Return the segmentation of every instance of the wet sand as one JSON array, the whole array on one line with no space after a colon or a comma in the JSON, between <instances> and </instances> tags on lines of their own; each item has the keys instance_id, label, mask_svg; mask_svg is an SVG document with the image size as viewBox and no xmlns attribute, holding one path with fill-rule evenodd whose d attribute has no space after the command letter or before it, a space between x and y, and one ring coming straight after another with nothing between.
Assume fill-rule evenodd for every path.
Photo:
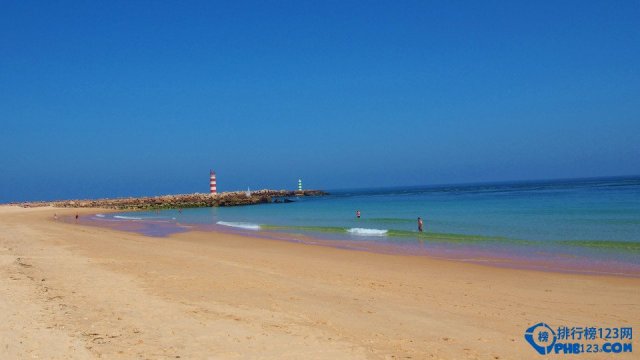
<instances>
[{"instance_id":1,"label":"wet sand","mask_svg":"<svg viewBox=\"0 0 640 360\"><path fill-rule=\"evenodd\" d=\"M71 209L0 207L0 358L174 358L357 359L361 358L466 359L536 359L541 358L523 338L525 328L542 321L554 326L638 327L640 323L640 279L543 272L500 268L430 258L370 253L218 233L191 232L158 238L53 220L54 212L60 216L76 213ZM581 359L603 358L602 354L580 354ZM618 359L634 359L634 353L614 355ZM87 208L84 213L101 211Z\"/></svg>"}]
</instances>

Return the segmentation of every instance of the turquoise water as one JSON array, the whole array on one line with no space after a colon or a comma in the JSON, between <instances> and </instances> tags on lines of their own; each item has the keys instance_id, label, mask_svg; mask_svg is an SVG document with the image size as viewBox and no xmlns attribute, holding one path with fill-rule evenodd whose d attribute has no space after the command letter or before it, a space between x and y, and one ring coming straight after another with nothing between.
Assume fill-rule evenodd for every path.
<instances>
[{"instance_id":1,"label":"turquoise water","mask_svg":"<svg viewBox=\"0 0 640 360\"><path fill-rule=\"evenodd\" d=\"M304 242L325 243L330 245L365 250L420 255L428 255L474 261L490 261L500 264L526 264L530 267L550 268L570 271L629 274L640 274L640 177L504 183L346 190L329 190L332 195L315 198L290 198L296 202L237 207L170 210L110 214L93 219L103 221L145 223L136 230L151 235L161 235L185 229L184 225L204 230L221 230ZM425 233L417 232L417 216L424 218ZM361 219L355 218L356 209L361 212Z\"/></svg>"}]
</instances>

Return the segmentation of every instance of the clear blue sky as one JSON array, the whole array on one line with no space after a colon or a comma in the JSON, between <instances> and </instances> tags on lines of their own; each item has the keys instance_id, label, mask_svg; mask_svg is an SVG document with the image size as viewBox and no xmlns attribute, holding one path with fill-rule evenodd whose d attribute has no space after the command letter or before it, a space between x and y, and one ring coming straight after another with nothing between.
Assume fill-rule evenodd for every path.
<instances>
[{"instance_id":1,"label":"clear blue sky","mask_svg":"<svg viewBox=\"0 0 640 360\"><path fill-rule=\"evenodd\" d=\"M640 1L277 1L270 2L158 1L3 1L0 6L0 201L207 192L209 168L219 173L219 190L295 187L299 176L308 188L341 188L640 174Z\"/></svg>"}]
</instances>

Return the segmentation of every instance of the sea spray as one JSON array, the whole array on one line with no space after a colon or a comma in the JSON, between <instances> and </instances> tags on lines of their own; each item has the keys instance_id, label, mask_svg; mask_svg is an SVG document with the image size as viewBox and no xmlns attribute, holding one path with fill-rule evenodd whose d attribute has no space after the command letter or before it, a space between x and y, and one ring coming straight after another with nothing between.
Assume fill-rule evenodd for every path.
<instances>
[{"instance_id":1,"label":"sea spray","mask_svg":"<svg viewBox=\"0 0 640 360\"><path fill-rule=\"evenodd\" d=\"M387 234L388 230L384 229L379 229L359 228L352 228L345 230L349 233L354 235L365 236L384 236Z\"/></svg>"},{"instance_id":2,"label":"sea spray","mask_svg":"<svg viewBox=\"0 0 640 360\"><path fill-rule=\"evenodd\" d=\"M245 223L241 222L237 222L218 221L216 224L224 226L242 229L249 230L260 230L261 226L257 224Z\"/></svg>"},{"instance_id":3,"label":"sea spray","mask_svg":"<svg viewBox=\"0 0 640 360\"><path fill-rule=\"evenodd\" d=\"M126 216L117 215L112 217L116 219L129 220L142 220L144 219L140 217L136 217Z\"/></svg>"}]
</instances>

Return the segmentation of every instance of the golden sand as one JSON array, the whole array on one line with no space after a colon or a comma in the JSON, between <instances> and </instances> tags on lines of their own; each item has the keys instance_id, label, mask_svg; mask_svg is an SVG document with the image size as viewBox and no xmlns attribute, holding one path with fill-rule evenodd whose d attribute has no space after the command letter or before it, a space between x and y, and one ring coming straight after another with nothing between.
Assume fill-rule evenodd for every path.
<instances>
[{"instance_id":1,"label":"golden sand","mask_svg":"<svg viewBox=\"0 0 640 360\"><path fill-rule=\"evenodd\" d=\"M51 359L79 358L286 359L541 359L523 338L525 328L541 321L557 326L622 326L640 328L640 279L541 272L499 268L430 258L368 253L216 233L189 232L165 238L153 238L114 230L53 221L53 214L69 214L76 211L47 208L26 209L0 205L0 359L44 358ZM640 348L633 353L615 355L615 359L636 359ZM603 354L581 354L575 359L601 359Z\"/></svg>"}]
</instances>

